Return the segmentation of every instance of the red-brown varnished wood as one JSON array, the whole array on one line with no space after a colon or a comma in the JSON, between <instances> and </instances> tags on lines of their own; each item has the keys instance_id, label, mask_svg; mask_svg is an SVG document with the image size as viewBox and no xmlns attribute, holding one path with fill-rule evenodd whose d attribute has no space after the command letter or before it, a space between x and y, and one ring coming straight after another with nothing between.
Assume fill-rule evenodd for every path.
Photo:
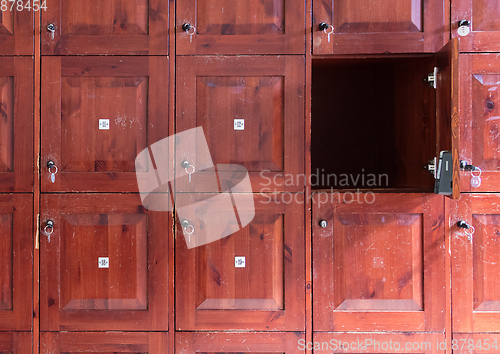
<instances>
[{"instance_id":1,"label":"red-brown varnished wood","mask_svg":"<svg viewBox=\"0 0 500 354\"><path fill-rule=\"evenodd\" d=\"M44 57L42 61L42 109L41 113L42 127L41 187L43 191L137 192L135 160L138 153L153 143L168 136L169 115L168 62L167 57ZM58 169L54 184L46 164L49 160L53 160ZM109 119L109 130L99 130L99 119ZM151 167L144 165L144 171Z\"/></svg>"},{"instance_id":2,"label":"red-brown varnished wood","mask_svg":"<svg viewBox=\"0 0 500 354\"><path fill-rule=\"evenodd\" d=\"M455 348L452 353L465 354L487 354L496 353L500 351L500 339L498 333L453 333L453 340L452 345Z\"/></svg>"},{"instance_id":3,"label":"red-brown varnished wood","mask_svg":"<svg viewBox=\"0 0 500 354\"><path fill-rule=\"evenodd\" d=\"M167 212L148 212L141 204L140 196L133 194L93 194L61 194L57 195L43 195L41 202L41 229L45 228L48 220L53 220L54 226L50 241L45 233L41 233L41 259L40 292L41 330L125 330L132 331L168 329L168 242L170 230L170 218ZM98 268L98 257L109 257L109 268Z\"/></svg>"},{"instance_id":4,"label":"red-brown varnished wood","mask_svg":"<svg viewBox=\"0 0 500 354\"><path fill-rule=\"evenodd\" d=\"M32 333L26 332L2 332L0 335L0 352L8 354L30 354L33 352L32 341Z\"/></svg>"},{"instance_id":5,"label":"red-brown varnished wood","mask_svg":"<svg viewBox=\"0 0 500 354\"><path fill-rule=\"evenodd\" d=\"M453 0L452 4L451 19L452 17L451 27L452 37L460 37L460 52L496 52L500 51L500 3L496 0ZM458 25L460 20L467 20L471 22L470 33L466 36L462 37L458 35Z\"/></svg>"},{"instance_id":6,"label":"red-brown varnished wood","mask_svg":"<svg viewBox=\"0 0 500 354\"><path fill-rule=\"evenodd\" d=\"M355 354L360 353L368 353L372 354L381 353L403 353L434 354L444 354L444 336L442 333L417 333L413 332L395 333L364 333L360 334L356 333L334 333L314 332L314 341L310 346L316 348L315 353L351 353Z\"/></svg>"},{"instance_id":7,"label":"red-brown varnished wood","mask_svg":"<svg viewBox=\"0 0 500 354\"><path fill-rule=\"evenodd\" d=\"M33 204L32 196L21 194L14 195L0 195L0 223L2 231L0 239L0 331L32 331L32 308L33 290L32 286L33 258L33 228L32 224Z\"/></svg>"},{"instance_id":8,"label":"red-brown varnished wood","mask_svg":"<svg viewBox=\"0 0 500 354\"><path fill-rule=\"evenodd\" d=\"M245 1L219 0L208 0L204 1L186 0L177 3L176 35L177 55L237 54L304 54L305 48L305 11L304 2L299 0L268 0L264 1L252 0ZM189 33L195 32L191 37L182 27L186 22L195 27Z\"/></svg>"},{"instance_id":9,"label":"red-brown varnished wood","mask_svg":"<svg viewBox=\"0 0 500 354\"><path fill-rule=\"evenodd\" d=\"M0 55L33 55L34 21L34 13L30 10L17 11L16 8L17 4L7 2L7 11L0 11ZM14 6L12 11L9 10L12 5ZM1 68L4 64L0 64Z\"/></svg>"},{"instance_id":10,"label":"red-brown varnished wood","mask_svg":"<svg viewBox=\"0 0 500 354\"><path fill-rule=\"evenodd\" d=\"M41 354L78 353L93 353L97 354L120 353L168 354L168 333L164 332L139 332L131 333L109 332L91 333L93 332L76 332L48 333L46 332L41 334Z\"/></svg>"},{"instance_id":11,"label":"red-brown varnished wood","mask_svg":"<svg viewBox=\"0 0 500 354\"><path fill-rule=\"evenodd\" d=\"M313 3L313 54L381 53L435 52L447 42L449 35L445 32L447 15L449 4L449 0L379 0L375 1L367 0L346 1L318 0ZM333 31L328 42L328 33L320 30L318 25L323 22L331 26L326 32Z\"/></svg>"},{"instance_id":12,"label":"red-brown varnished wood","mask_svg":"<svg viewBox=\"0 0 500 354\"><path fill-rule=\"evenodd\" d=\"M449 219L452 244L452 308L453 332L500 332L500 239L499 235L500 217L500 194L462 194L459 201L453 201L447 211L447 219ZM475 232L470 239L463 228L459 228L456 223L460 220L464 221L475 228Z\"/></svg>"},{"instance_id":13,"label":"red-brown varnished wood","mask_svg":"<svg viewBox=\"0 0 500 354\"><path fill-rule=\"evenodd\" d=\"M202 126L214 164L240 164L249 171L253 192L288 191L304 191L304 56L261 56L257 57L177 57L176 132ZM186 191L195 186L198 191L209 192L214 191L205 179L210 179L212 172L205 174L198 168L197 173L193 174L193 183L184 184L176 183L176 191ZM234 119L244 119L244 130L234 130ZM219 168L219 179L230 179L230 174ZM176 161L177 171L183 171L180 167L181 161Z\"/></svg>"},{"instance_id":14,"label":"red-brown varnished wood","mask_svg":"<svg viewBox=\"0 0 500 354\"><path fill-rule=\"evenodd\" d=\"M460 125L461 134L460 159L482 169L481 177L482 181L480 187L471 187L471 172L465 171L461 172L461 190L467 192L500 192L500 186L500 99L500 54L464 54L459 56L461 60L460 79L460 106L461 110Z\"/></svg>"},{"instance_id":15,"label":"red-brown varnished wood","mask_svg":"<svg viewBox=\"0 0 500 354\"><path fill-rule=\"evenodd\" d=\"M2 118L0 125L0 192L28 192L33 191L33 59L26 57L2 57L0 61L0 107Z\"/></svg>"},{"instance_id":16,"label":"red-brown varnished wood","mask_svg":"<svg viewBox=\"0 0 500 354\"><path fill-rule=\"evenodd\" d=\"M239 332L228 333L218 332L176 332L176 353L190 354L197 353L203 353L207 354L214 353L282 353L293 354L304 353L304 350L299 349L300 341L304 341L304 334L299 332L264 333L260 332L247 333Z\"/></svg>"},{"instance_id":17,"label":"red-brown varnished wood","mask_svg":"<svg viewBox=\"0 0 500 354\"><path fill-rule=\"evenodd\" d=\"M354 195L321 193L313 195L313 325L315 331L435 331L444 332L445 325L444 320L444 242L443 197L430 194L390 194ZM328 223L325 229L319 226L321 219Z\"/></svg>"},{"instance_id":18,"label":"red-brown varnished wood","mask_svg":"<svg viewBox=\"0 0 500 354\"><path fill-rule=\"evenodd\" d=\"M305 331L304 224L304 202L302 194L254 194L255 216L248 225L228 236L204 245L188 249L180 224L176 224L176 330L245 330L268 331ZM189 220L194 226L195 231L191 237L202 237L205 226L196 220ZM242 268L235 268L235 257L245 257L246 265ZM177 193L176 202L183 205L187 204L183 195ZM194 194L185 198L194 203L201 194ZM238 208L239 213L247 211L248 206ZM214 212L214 219L221 213L229 213L225 211ZM228 222L226 228L234 226ZM224 229L224 224L219 225Z\"/></svg>"},{"instance_id":19,"label":"red-brown varnished wood","mask_svg":"<svg viewBox=\"0 0 500 354\"><path fill-rule=\"evenodd\" d=\"M59 0L46 0L47 10L42 12L41 30L42 44L42 54L51 55L166 55L168 51L169 26L168 1L160 0L138 1L116 0L103 1L97 0L87 0L83 2L76 0L67 1ZM55 30L52 34L46 27L50 24L55 25Z\"/></svg>"}]
</instances>

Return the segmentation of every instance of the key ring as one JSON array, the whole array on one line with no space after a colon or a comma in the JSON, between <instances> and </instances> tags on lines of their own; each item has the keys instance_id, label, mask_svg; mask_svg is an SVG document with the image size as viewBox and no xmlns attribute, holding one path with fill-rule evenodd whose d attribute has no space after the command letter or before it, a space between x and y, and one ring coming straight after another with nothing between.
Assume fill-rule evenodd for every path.
<instances>
[{"instance_id":1,"label":"key ring","mask_svg":"<svg viewBox=\"0 0 500 354\"><path fill-rule=\"evenodd\" d=\"M475 167L475 169L471 171L471 175L474 177L480 177L482 172L481 168L477 167ZM478 172L478 175L474 175L474 172Z\"/></svg>"},{"instance_id":2,"label":"key ring","mask_svg":"<svg viewBox=\"0 0 500 354\"><path fill-rule=\"evenodd\" d=\"M48 236L50 236L53 232L53 227L51 227L48 225L47 224L44 228L43 232Z\"/></svg>"},{"instance_id":3,"label":"key ring","mask_svg":"<svg viewBox=\"0 0 500 354\"><path fill-rule=\"evenodd\" d=\"M190 225L184 226L183 231L188 235L189 235L193 234L195 230L193 225L188 224Z\"/></svg>"},{"instance_id":4,"label":"key ring","mask_svg":"<svg viewBox=\"0 0 500 354\"><path fill-rule=\"evenodd\" d=\"M58 169L56 165L54 165L48 168L49 172L49 173L54 174L56 174L58 171ZM52 170L50 169L55 168L55 170L53 173Z\"/></svg>"},{"instance_id":5,"label":"key ring","mask_svg":"<svg viewBox=\"0 0 500 354\"><path fill-rule=\"evenodd\" d=\"M189 164L186 168L185 166L185 172L189 175L194 174L195 170L195 167L193 165ZM192 168L192 171L190 172L189 173L189 168Z\"/></svg>"}]
</instances>

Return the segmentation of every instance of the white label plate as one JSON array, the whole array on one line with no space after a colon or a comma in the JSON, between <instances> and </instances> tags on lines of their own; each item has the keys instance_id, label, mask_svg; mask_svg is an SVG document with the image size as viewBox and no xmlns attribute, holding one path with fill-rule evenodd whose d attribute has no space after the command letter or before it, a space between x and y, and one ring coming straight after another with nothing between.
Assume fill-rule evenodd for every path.
<instances>
[{"instance_id":1,"label":"white label plate","mask_svg":"<svg viewBox=\"0 0 500 354\"><path fill-rule=\"evenodd\" d=\"M110 128L109 119L99 119L99 130L109 130Z\"/></svg>"},{"instance_id":2,"label":"white label plate","mask_svg":"<svg viewBox=\"0 0 500 354\"><path fill-rule=\"evenodd\" d=\"M235 268L245 268L245 257L235 257Z\"/></svg>"},{"instance_id":3,"label":"white label plate","mask_svg":"<svg viewBox=\"0 0 500 354\"><path fill-rule=\"evenodd\" d=\"M244 119L234 119L234 130L244 130Z\"/></svg>"},{"instance_id":4,"label":"white label plate","mask_svg":"<svg viewBox=\"0 0 500 354\"><path fill-rule=\"evenodd\" d=\"M109 257L98 257L98 267L101 268L109 268Z\"/></svg>"}]
</instances>

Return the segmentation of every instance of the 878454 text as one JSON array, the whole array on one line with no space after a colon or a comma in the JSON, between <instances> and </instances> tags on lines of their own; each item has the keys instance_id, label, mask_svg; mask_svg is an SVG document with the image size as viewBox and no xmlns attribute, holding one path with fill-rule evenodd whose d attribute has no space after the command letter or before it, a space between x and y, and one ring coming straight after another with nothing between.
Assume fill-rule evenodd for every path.
<instances>
[{"instance_id":1,"label":"878454 text","mask_svg":"<svg viewBox=\"0 0 500 354\"><path fill-rule=\"evenodd\" d=\"M38 11L42 10L47 11L46 0L0 0L0 9L2 12L13 11Z\"/></svg>"}]
</instances>

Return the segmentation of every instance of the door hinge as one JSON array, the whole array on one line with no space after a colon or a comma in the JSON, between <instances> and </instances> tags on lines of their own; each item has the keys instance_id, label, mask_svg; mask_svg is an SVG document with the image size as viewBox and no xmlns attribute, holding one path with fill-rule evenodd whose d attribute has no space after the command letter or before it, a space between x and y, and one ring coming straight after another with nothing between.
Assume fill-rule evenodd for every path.
<instances>
[{"instance_id":1,"label":"door hinge","mask_svg":"<svg viewBox=\"0 0 500 354\"><path fill-rule=\"evenodd\" d=\"M427 170L434 176L435 180L434 193L439 194L447 195L451 195L453 191L453 164L452 155L451 151L441 151L439 158L436 157L430 160L427 165L424 165L423 168Z\"/></svg>"},{"instance_id":2,"label":"door hinge","mask_svg":"<svg viewBox=\"0 0 500 354\"><path fill-rule=\"evenodd\" d=\"M40 214L37 214L36 228L35 239L35 249L39 249L39 239L40 221Z\"/></svg>"},{"instance_id":3,"label":"door hinge","mask_svg":"<svg viewBox=\"0 0 500 354\"><path fill-rule=\"evenodd\" d=\"M434 70L431 74L430 72L427 77L423 78L423 81L427 83L432 87L435 89L437 88L437 78L438 68L434 66Z\"/></svg>"}]
</instances>

